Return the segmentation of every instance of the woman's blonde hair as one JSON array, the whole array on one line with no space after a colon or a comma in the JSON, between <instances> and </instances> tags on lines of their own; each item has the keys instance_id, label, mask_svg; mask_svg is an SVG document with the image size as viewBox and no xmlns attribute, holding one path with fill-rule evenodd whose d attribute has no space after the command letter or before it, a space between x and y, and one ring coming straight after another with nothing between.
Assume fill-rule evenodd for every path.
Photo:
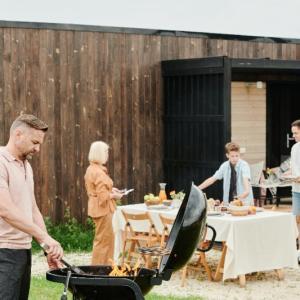
<instances>
[{"instance_id":1,"label":"woman's blonde hair","mask_svg":"<svg viewBox=\"0 0 300 300\"><path fill-rule=\"evenodd\" d=\"M103 164L107 161L105 161L106 157L106 152L109 148L108 144L102 141L96 141L91 144L89 152L88 159L91 162L96 162L102 164Z\"/></svg>"}]
</instances>

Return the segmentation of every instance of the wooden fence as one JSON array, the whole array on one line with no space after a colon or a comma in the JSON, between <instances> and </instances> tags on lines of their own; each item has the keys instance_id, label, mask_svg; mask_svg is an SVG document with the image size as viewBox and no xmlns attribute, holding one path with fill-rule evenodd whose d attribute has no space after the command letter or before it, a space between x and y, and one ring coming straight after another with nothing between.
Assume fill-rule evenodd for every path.
<instances>
[{"instance_id":1,"label":"wooden fence","mask_svg":"<svg viewBox=\"0 0 300 300\"><path fill-rule=\"evenodd\" d=\"M300 59L300 45L226 40L192 37L181 37L137 34L14 28L0 28L0 142L3 146L8 140L9 127L12 121L20 112L32 113L49 123L50 129L41 152L32 162L34 170L37 202L43 214L51 216L53 220L58 221L62 219L66 209L70 209L71 215L82 221L86 219L87 199L83 179L88 162L87 157L90 144L96 140L106 141L111 147L108 169L117 187L135 188L135 193L127 198L130 203L142 201L144 193L158 192L158 184L163 178L162 164L163 124L163 99L160 60L227 55L234 58L245 58Z\"/></svg>"}]
</instances>

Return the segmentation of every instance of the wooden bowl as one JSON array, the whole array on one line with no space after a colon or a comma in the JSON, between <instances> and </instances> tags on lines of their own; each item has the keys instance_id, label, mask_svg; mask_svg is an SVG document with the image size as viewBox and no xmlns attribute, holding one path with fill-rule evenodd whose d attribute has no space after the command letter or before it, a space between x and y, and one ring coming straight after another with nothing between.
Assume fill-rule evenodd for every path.
<instances>
[{"instance_id":1,"label":"wooden bowl","mask_svg":"<svg viewBox=\"0 0 300 300\"><path fill-rule=\"evenodd\" d=\"M158 199L159 200L153 199L149 199L151 200L146 200L145 203L147 206L156 205L160 204L160 200Z\"/></svg>"},{"instance_id":2,"label":"wooden bowl","mask_svg":"<svg viewBox=\"0 0 300 300\"><path fill-rule=\"evenodd\" d=\"M249 207L250 206L234 206L230 205L229 208L228 207L230 213L234 216L244 216L248 215Z\"/></svg>"},{"instance_id":3,"label":"wooden bowl","mask_svg":"<svg viewBox=\"0 0 300 300\"><path fill-rule=\"evenodd\" d=\"M240 211L236 210L229 210L232 216L247 216L248 214L248 210L238 210Z\"/></svg>"}]
</instances>

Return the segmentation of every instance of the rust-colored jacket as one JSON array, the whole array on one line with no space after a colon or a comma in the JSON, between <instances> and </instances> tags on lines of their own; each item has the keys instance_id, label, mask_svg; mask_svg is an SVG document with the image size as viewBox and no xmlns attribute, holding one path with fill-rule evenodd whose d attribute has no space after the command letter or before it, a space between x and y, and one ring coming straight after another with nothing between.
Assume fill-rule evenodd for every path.
<instances>
[{"instance_id":1,"label":"rust-colored jacket","mask_svg":"<svg viewBox=\"0 0 300 300\"><path fill-rule=\"evenodd\" d=\"M88 167L84 178L85 180L85 184L88 196L88 215L93 218L96 218L104 216L111 212L112 214L115 210L116 206L114 199L110 199L110 193L112 192L113 182L109 176L105 167L99 164L91 162L89 167Z\"/></svg>"}]
</instances>

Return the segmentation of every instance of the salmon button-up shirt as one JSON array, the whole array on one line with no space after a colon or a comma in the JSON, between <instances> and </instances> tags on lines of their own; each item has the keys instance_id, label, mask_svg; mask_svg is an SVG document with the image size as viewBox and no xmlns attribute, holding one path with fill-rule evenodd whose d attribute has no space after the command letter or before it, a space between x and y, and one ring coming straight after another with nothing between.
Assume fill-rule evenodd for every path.
<instances>
[{"instance_id":1,"label":"salmon button-up shirt","mask_svg":"<svg viewBox=\"0 0 300 300\"><path fill-rule=\"evenodd\" d=\"M34 185L32 168L27 160L23 162L17 159L8 151L6 147L0 147L0 189L7 190L13 203L21 210L26 218L33 221L33 209L35 201L34 190ZM30 249L31 245L32 237L28 234L14 227L8 223L2 218L0 216L0 248L17 249ZM5 201L8 199L0 199L0 201Z\"/></svg>"}]
</instances>

